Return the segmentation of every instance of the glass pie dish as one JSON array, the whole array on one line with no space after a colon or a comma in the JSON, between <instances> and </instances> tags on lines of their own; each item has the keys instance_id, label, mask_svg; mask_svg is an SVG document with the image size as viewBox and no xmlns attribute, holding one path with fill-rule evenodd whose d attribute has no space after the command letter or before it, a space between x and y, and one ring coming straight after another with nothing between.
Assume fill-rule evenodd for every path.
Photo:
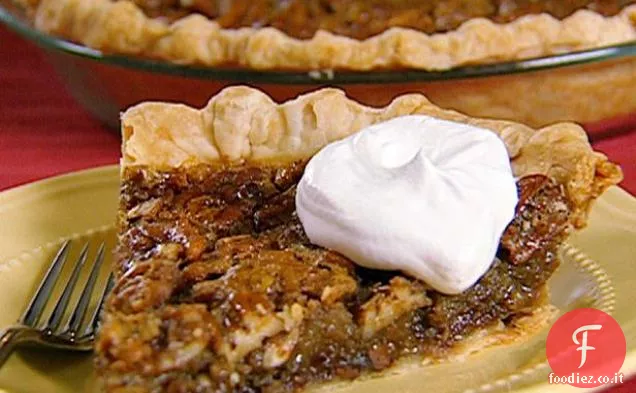
<instances>
[{"instance_id":1,"label":"glass pie dish","mask_svg":"<svg viewBox=\"0 0 636 393\"><path fill-rule=\"evenodd\" d=\"M592 136L601 137L603 133L631 129L636 123L636 42L546 57L510 62L463 66L446 71L394 70L364 72L331 70L295 71L261 71L232 67L207 67L183 65L143 58L109 54L48 35L33 28L28 18L11 0L0 0L0 20L24 37L42 47L72 95L92 114L111 127L119 127L119 115L125 108L143 101L178 101L197 107L202 107L210 96L231 85L244 84L261 89L278 102L284 101L306 92L329 86L341 88L352 98L366 105L377 106L385 105L398 95L409 93L424 93L434 104L473 116L514 120L533 126L543 126L560 121L574 121L584 124Z\"/></svg>"}]
</instances>

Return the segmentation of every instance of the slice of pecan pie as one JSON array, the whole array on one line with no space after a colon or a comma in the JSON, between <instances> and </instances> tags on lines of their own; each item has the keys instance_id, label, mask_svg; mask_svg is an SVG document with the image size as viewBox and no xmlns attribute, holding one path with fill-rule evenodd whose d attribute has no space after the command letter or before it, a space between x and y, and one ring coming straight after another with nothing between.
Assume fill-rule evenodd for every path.
<instances>
[{"instance_id":1,"label":"slice of pecan pie","mask_svg":"<svg viewBox=\"0 0 636 393\"><path fill-rule=\"evenodd\" d=\"M201 110L168 103L144 103L127 111L122 117L123 139L122 177L115 287L106 304L101 332L96 345L96 369L106 392L281 392L374 375L427 359L443 361L494 345L523 339L545 325L555 311L546 301L546 282L559 264L559 246L573 228L584 227L590 205L606 188L621 181L620 169L592 150L581 127L560 123L537 131L512 122L476 119L435 107L420 95L401 96L385 109L368 108L347 99L341 91L326 88L278 106L256 89L236 87L225 90ZM469 289L449 296L406 274L362 268L340 254L311 243L295 210L296 187L308 161L320 148L368 126L405 115L420 114L492 130L506 144L519 195L514 217L502 235L497 253L488 271Z\"/></svg>"}]
</instances>

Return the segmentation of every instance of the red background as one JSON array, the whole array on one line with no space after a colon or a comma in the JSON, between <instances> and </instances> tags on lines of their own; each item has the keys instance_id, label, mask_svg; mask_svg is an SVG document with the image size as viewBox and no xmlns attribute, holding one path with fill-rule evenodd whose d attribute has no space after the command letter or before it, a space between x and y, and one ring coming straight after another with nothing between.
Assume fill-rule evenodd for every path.
<instances>
[{"instance_id":1,"label":"red background","mask_svg":"<svg viewBox=\"0 0 636 393\"><path fill-rule=\"evenodd\" d=\"M0 26L0 190L61 173L103 165L117 163L119 156L119 136L92 118L78 106L68 94L50 66L36 48ZM605 153L624 168L625 178L622 187L636 195L636 160L632 157L636 146L636 125L634 130L605 138L594 143L595 148ZM605 393L619 393L636 392L636 377L623 385L610 389Z\"/></svg>"}]
</instances>

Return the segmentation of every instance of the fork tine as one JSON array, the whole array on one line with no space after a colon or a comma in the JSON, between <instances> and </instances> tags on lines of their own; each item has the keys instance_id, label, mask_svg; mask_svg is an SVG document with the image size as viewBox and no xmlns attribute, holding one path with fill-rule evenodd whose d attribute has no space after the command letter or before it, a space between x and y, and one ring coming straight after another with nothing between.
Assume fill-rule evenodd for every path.
<instances>
[{"instance_id":1,"label":"fork tine","mask_svg":"<svg viewBox=\"0 0 636 393\"><path fill-rule=\"evenodd\" d=\"M19 322L27 326L35 327L35 326L40 318L47 302L58 279L63 266L64 266L68 252L68 249L71 242L66 240L56 255L52 263L40 284L34 296L27 307L25 312Z\"/></svg>"},{"instance_id":2,"label":"fork tine","mask_svg":"<svg viewBox=\"0 0 636 393\"><path fill-rule=\"evenodd\" d=\"M67 332L74 336L82 324L91 298L96 281L99 275L101 266L104 259L104 243L101 243L99 249L89 276L78 301L66 327L62 331Z\"/></svg>"},{"instance_id":3,"label":"fork tine","mask_svg":"<svg viewBox=\"0 0 636 393\"><path fill-rule=\"evenodd\" d=\"M59 326L79 276L81 270L87 258L88 248L88 244L86 244L82 250L79 258L65 287L63 292L55 306L55 307L45 327L49 332L55 332Z\"/></svg>"},{"instance_id":4,"label":"fork tine","mask_svg":"<svg viewBox=\"0 0 636 393\"><path fill-rule=\"evenodd\" d=\"M114 273L111 272L108 278L107 284L106 284L94 311L84 333L84 336L92 335L95 331L97 327L99 320L100 313L103 307L106 297L111 290L114 285Z\"/></svg>"}]
</instances>

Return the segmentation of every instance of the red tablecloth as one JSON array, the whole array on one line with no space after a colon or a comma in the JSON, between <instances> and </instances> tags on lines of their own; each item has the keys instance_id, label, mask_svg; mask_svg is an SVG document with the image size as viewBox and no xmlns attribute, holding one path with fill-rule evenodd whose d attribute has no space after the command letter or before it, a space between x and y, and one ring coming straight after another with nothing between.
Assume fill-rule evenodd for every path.
<instances>
[{"instance_id":1,"label":"red tablecloth","mask_svg":"<svg viewBox=\"0 0 636 393\"><path fill-rule=\"evenodd\" d=\"M0 26L0 190L53 175L91 167L116 163L119 157L119 137L92 118L74 102L36 48L20 39L14 34ZM596 149L604 152L623 167L626 179L621 186L636 195L636 161L633 154L636 149L636 130L599 141L594 144ZM636 392L636 378L620 386L611 389L606 393L619 393Z\"/></svg>"}]
</instances>

